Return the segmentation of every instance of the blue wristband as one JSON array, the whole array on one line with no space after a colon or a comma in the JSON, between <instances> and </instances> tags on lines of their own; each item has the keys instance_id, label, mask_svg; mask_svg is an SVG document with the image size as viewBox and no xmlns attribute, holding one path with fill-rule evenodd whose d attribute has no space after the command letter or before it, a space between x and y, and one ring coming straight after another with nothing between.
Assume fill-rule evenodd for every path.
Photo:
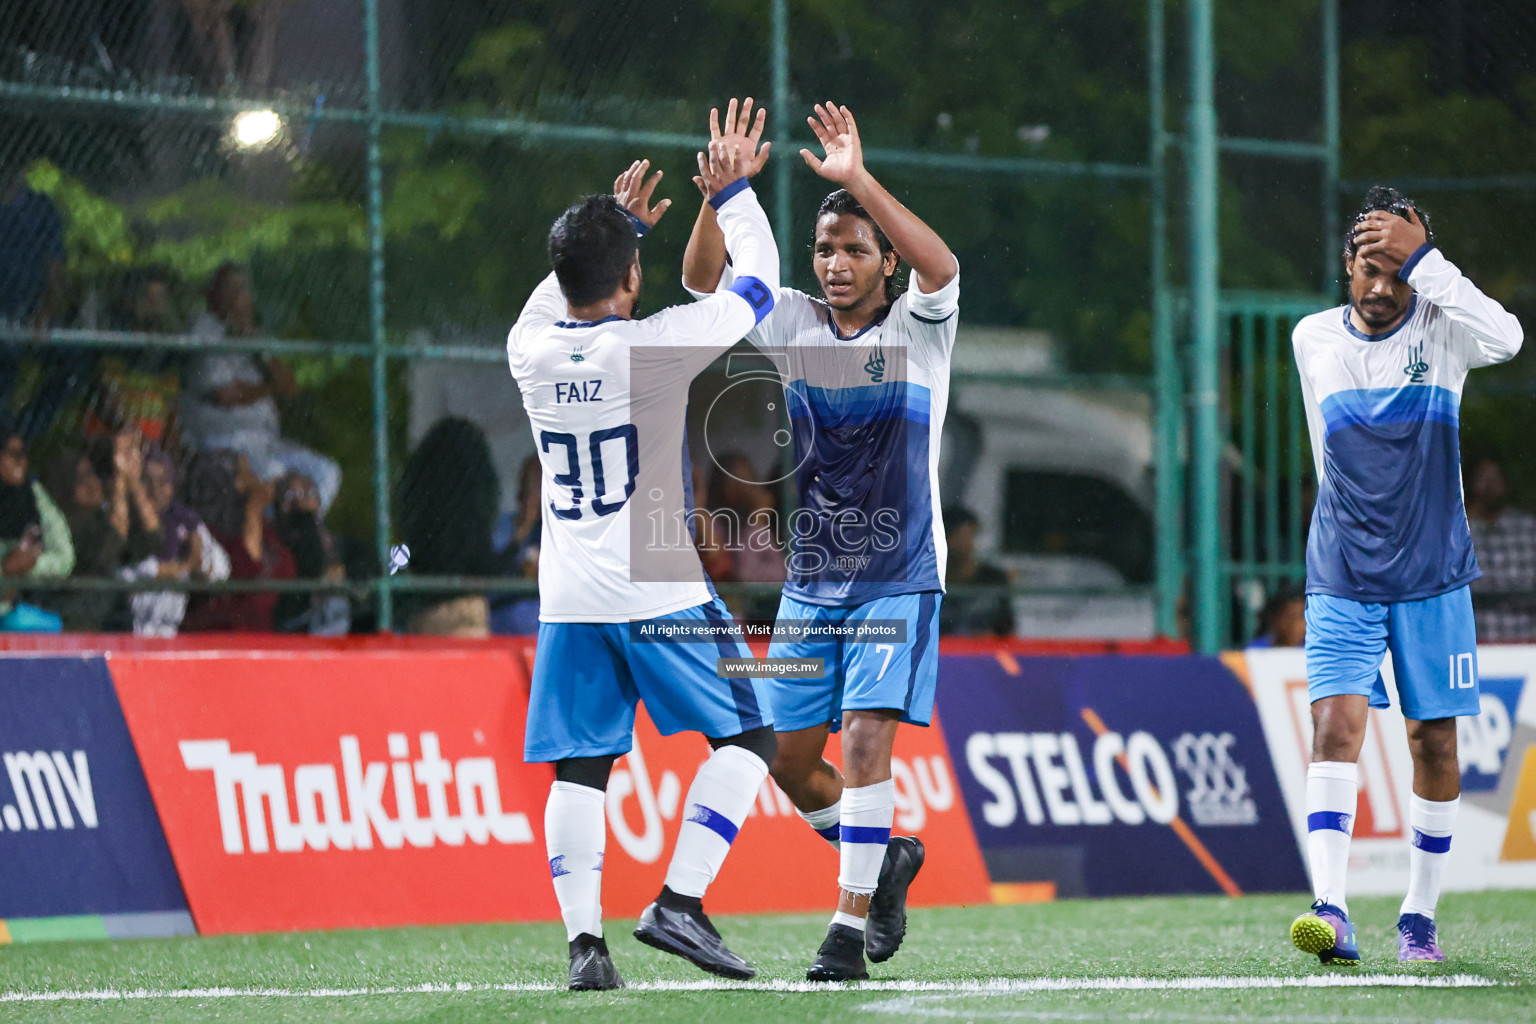
<instances>
[{"instance_id":1,"label":"blue wristband","mask_svg":"<svg viewBox=\"0 0 1536 1024\"><path fill-rule=\"evenodd\" d=\"M625 215L629 218L635 229L637 237L644 237L650 229L650 226L644 223L640 218L630 211L625 210Z\"/></svg>"},{"instance_id":2,"label":"blue wristband","mask_svg":"<svg viewBox=\"0 0 1536 1024\"><path fill-rule=\"evenodd\" d=\"M1398 276L1402 281L1407 282L1412 272L1425 255L1436 247L1431 243L1426 241L1410 255L1398 271Z\"/></svg>"},{"instance_id":3,"label":"blue wristband","mask_svg":"<svg viewBox=\"0 0 1536 1024\"><path fill-rule=\"evenodd\" d=\"M723 188L708 200L709 204L718 211L723 204L740 192L749 188L749 181L745 176L735 180Z\"/></svg>"}]
</instances>

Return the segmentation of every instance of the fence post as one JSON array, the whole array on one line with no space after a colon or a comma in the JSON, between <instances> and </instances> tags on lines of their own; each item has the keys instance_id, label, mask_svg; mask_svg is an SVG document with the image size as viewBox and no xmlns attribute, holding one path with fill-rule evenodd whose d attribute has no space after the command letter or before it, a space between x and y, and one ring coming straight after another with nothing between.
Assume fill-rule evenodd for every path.
<instances>
[{"instance_id":1,"label":"fence post","mask_svg":"<svg viewBox=\"0 0 1536 1024\"><path fill-rule=\"evenodd\" d=\"M1183 423L1183 388L1172 323L1167 274L1167 201L1166 160L1167 138L1164 101L1165 53L1164 0L1148 0L1149 122L1151 236L1150 243L1155 419L1154 461L1156 476L1156 544L1155 548L1156 630L1166 636L1178 636L1178 606L1184 583L1183 530L1183 469L1180 443Z\"/></svg>"},{"instance_id":2,"label":"fence post","mask_svg":"<svg viewBox=\"0 0 1536 1024\"><path fill-rule=\"evenodd\" d=\"M1324 160L1323 189L1323 290L1331 299L1339 292L1340 251L1339 210L1340 188L1340 120L1338 12L1337 0L1323 0L1322 13L1324 137L1323 142L1328 150Z\"/></svg>"},{"instance_id":3,"label":"fence post","mask_svg":"<svg viewBox=\"0 0 1536 1024\"><path fill-rule=\"evenodd\" d=\"M1218 330L1219 256L1217 222L1218 182L1216 115L1214 101L1215 60L1213 30L1213 0L1189 0L1190 94L1188 117L1189 259L1193 377L1194 431L1191 448L1193 468L1193 638L1196 651L1214 653L1221 647L1221 571L1220 470L1221 456Z\"/></svg>"},{"instance_id":4,"label":"fence post","mask_svg":"<svg viewBox=\"0 0 1536 1024\"><path fill-rule=\"evenodd\" d=\"M364 0L365 26L365 58L367 86L367 212L369 257L369 296L374 467L375 539L380 572L378 580L378 630L389 631L394 624L389 570L391 525L389 492L387 370L385 311L383 196L381 141L382 122L378 11L378 0Z\"/></svg>"},{"instance_id":5,"label":"fence post","mask_svg":"<svg viewBox=\"0 0 1536 1024\"><path fill-rule=\"evenodd\" d=\"M779 154L773 161L774 173L774 228L781 264L781 280L787 285L791 280L790 250L792 170L791 153L789 148L791 117L789 109L790 102L787 0L773 0L771 16L771 36L772 126L770 136Z\"/></svg>"}]
</instances>

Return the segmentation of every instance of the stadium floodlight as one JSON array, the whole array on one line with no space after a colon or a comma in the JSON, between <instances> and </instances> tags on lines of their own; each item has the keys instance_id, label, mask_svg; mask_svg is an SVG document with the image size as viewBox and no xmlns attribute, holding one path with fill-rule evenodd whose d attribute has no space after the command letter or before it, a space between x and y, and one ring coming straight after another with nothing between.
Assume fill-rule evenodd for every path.
<instances>
[{"instance_id":1,"label":"stadium floodlight","mask_svg":"<svg viewBox=\"0 0 1536 1024\"><path fill-rule=\"evenodd\" d=\"M242 149L253 150L265 148L277 140L283 130L283 121L278 113L269 109L243 111L235 115L230 125L230 136L236 146Z\"/></svg>"}]
</instances>

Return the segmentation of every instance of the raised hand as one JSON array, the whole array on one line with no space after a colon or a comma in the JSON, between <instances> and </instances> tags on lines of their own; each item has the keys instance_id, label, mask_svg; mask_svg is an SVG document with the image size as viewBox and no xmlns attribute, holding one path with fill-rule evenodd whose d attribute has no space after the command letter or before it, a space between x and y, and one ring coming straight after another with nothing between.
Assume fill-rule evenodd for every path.
<instances>
[{"instance_id":1,"label":"raised hand","mask_svg":"<svg viewBox=\"0 0 1536 1024\"><path fill-rule=\"evenodd\" d=\"M700 174L694 177L696 183L708 199L742 176L737 159L738 149L723 139L710 141L706 152L696 154Z\"/></svg>"},{"instance_id":2,"label":"raised hand","mask_svg":"<svg viewBox=\"0 0 1536 1024\"><path fill-rule=\"evenodd\" d=\"M729 101L723 125L718 121L718 109L712 108L710 112L711 139L722 141L735 150L736 164L747 178L754 177L765 164L770 152L771 143L760 143L767 115L766 108L757 108L755 120L753 114L754 100L749 96L741 102L738 112L738 102L734 98Z\"/></svg>"},{"instance_id":3,"label":"raised hand","mask_svg":"<svg viewBox=\"0 0 1536 1024\"><path fill-rule=\"evenodd\" d=\"M861 144L856 123L850 109L830 102L823 104L816 104L814 108L816 116L806 118L824 151L824 156L818 159L809 149L802 149L800 153L812 170L820 176L845 188L865 174Z\"/></svg>"},{"instance_id":4,"label":"raised hand","mask_svg":"<svg viewBox=\"0 0 1536 1024\"><path fill-rule=\"evenodd\" d=\"M651 207L650 200L664 173L658 169L647 181L645 176L650 164L648 160L636 160L615 180L613 194L621 206L648 228L653 228L672 203L672 199L663 199Z\"/></svg>"},{"instance_id":5,"label":"raised hand","mask_svg":"<svg viewBox=\"0 0 1536 1024\"><path fill-rule=\"evenodd\" d=\"M1356 259L1378 258L1400 268L1416 250L1427 242L1427 232L1415 209L1409 206L1407 219L1389 211L1371 211L1356 222L1354 237L1358 247L1355 254Z\"/></svg>"}]
</instances>

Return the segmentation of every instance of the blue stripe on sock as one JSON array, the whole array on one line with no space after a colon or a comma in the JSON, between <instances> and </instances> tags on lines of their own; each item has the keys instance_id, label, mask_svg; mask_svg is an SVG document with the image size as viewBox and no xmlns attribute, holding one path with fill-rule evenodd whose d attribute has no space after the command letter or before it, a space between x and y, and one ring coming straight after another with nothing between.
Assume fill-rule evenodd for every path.
<instances>
[{"instance_id":1,"label":"blue stripe on sock","mask_svg":"<svg viewBox=\"0 0 1536 1024\"><path fill-rule=\"evenodd\" d=\"M1451 836L1440 837L1430 836L1415 828L1411 841L1412 845L1429 853L1447 853L1451 845Z\"/></svg>"},{"instance_id":2,"label":"blue stripe on sock","mask_svg":"<svg viewBox=\"0 0 1536 1024\"><path fill-rule=\"evenodd\" d=\"M830 842L840 842L840 826L836 825L832 825L825 828L816 829L817 833Z\"/></svg>"},{"instance_id":3,"label":"blue stripe on sock","mask_svg":"<svg viewBox=\"0 0 1536 1024\"><path fill-rule=\"evenodd\" d=\"M604 864L605 852L599 852L596 863L594 866L593 870L602 872Z\"/></svg>"},{"instance_id":4,"label":"blue stripe on sock","mask_svg":"<svg viewBox=\"0 0 1536 1024\"><path fill-rule=\"evenodd\" d=\"M868 826L856 826L840 825L839 829L840 841L846 843L887 844L889 841L891 829Z\"/></svg>"},{"instance_id":5,"label":"blue stripe on sock","mask_svg":"<svg viewBox=\"0 0 1536 1024\"><path fill-rule=\"evenodd\" d=\"M557 878L571 873L564 865L565 857L562 855L550 859L549 864L552 878Z\"/></svg>"},{"instance_id":6,"label":"blue stripe on sock","mask_svg":"<svg viewBox=\"0 0 1536 1024\"><path fill-rule=\"evenodd\" d=\"M1307 819L1308 831L1315 831L1331 829L1343 832L1347 835L1352 834L1352 827L1353 815L1340 812L1323 811L1310 813Z\"/></svg>"},{"instance_id":7,"label":"blue stripe on sock","mask_svg":"<svg viewBox=\"0 0 1536 1024\"><path fill-rule=\"evenodd\" d=\"M691 812L686 820L700 824L721 836L728 844L732 843L740 829L722 814L702 804L694 804Z\"/></svg>"}]
</instances>

